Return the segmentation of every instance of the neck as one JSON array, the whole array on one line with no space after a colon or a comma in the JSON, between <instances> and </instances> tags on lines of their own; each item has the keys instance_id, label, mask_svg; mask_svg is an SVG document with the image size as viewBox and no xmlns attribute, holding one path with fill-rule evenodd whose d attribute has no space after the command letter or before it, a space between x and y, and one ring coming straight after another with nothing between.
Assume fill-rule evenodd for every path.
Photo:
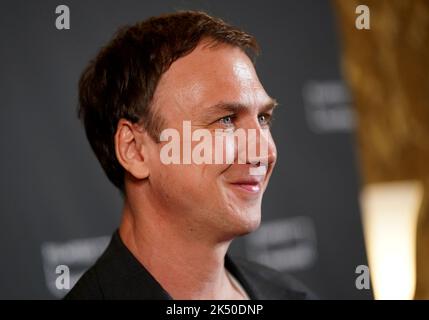
<instances>
[{"instance_id":1,"label":"neck","mask_svg":"<svg viewBox=\"0 0 429 320\"><path fill-rule=\"evenodd\" d=\"M204 238L184 219L179 219L181 212L165 212L160 208L153 208L147 203L141 206L131 205L131 201L126 199L123 210L122 220L119 231L122 240L128 248L139 261L174 299L240 299L241 295L236 291L228 278L224 264L224 258L230 244L231 240L217 240Z\"/></svg>"}]
</instances>

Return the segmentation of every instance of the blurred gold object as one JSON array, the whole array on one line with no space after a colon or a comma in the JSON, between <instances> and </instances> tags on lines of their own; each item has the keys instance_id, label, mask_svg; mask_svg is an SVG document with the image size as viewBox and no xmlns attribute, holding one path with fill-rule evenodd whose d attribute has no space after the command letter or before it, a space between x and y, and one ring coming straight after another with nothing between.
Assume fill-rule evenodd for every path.
<instances>
[{"instance_id":1,"label":"blurred gold object","mask_svg":"<svg viewBox=\"0 0 429 320\"><path fill-rule=\"evenodd\" d=\"M423 200L418 217L416 249L416 287L414 299L429 299L429 210L428 206L429 168L429 0L372 0L368 1L342 0L334 0L342 46L342 67L353 97L357 118L357 137L363 182L364 186L375 183L411 180L418 180L423 186ZM354 11L358 5L367 5L370 10L370 30L359 30L354 26L357 15Z\"/></svg>"}]
</instances>

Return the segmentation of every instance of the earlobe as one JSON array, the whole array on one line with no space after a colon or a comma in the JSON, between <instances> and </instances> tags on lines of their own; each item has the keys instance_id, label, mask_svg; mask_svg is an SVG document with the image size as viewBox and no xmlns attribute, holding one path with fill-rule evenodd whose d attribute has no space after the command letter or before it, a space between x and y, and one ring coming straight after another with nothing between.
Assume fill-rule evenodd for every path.
<instances>
[{"instance_id":1,"label":"earlobe","mask_svg":"<svg viewBox=\"0 0 429 320\"><path fill-rule=\"evenodd\" d=\"M144 144L140 141L143 137L143 133L135 129L133 123L124 119L120 119L119 121L114 139L116 156L119 162L130 175L139 180L146 179L149 175L149 168L145 156Z\"/></svg>"}]
</instances>

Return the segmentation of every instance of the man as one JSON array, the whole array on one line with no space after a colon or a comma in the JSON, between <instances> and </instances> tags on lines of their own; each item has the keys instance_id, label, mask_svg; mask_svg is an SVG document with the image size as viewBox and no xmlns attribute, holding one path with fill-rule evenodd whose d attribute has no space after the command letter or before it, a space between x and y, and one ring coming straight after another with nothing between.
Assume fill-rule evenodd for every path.
<instances>
[{"instance_id":1,"label":"man","mask_svg":"<svg viewBox=\"0 0 429 320\"><path fill-rule=\"evenodd\" d=\"M262 195L266 187L276 160L276 151L269 126L275 102L266 92L258 79L251 58L259 49L253 37L219 20L200 12L183 12L153 18L121 30L87 67L80 80L80 114L90 143L109 179L122 191L124 202L121 224L106 251L91 269L85 273L68 295L66 299L301 299L309 297L308 292L294 281L268 268L242 260L232 258L226 253L233 238L253 232L260 224ZM182 161L178 164L163 159L163 149L172 140L165 138L166 129L181 132L185 123L189 123L192 132L203 132L215 135L240 129L253 130L259 139L255 146L267 145L266 152L246 156L246 162L238 162L240 150L233 144L234 162L211 162L183 161L186 146L174 146ZM213 152L225 155L230 146L223 135L221 139L225 143ZM182 136L180 141L191 142L191 148L196 148L197 141Z\"/></svg>"}]
</instances>

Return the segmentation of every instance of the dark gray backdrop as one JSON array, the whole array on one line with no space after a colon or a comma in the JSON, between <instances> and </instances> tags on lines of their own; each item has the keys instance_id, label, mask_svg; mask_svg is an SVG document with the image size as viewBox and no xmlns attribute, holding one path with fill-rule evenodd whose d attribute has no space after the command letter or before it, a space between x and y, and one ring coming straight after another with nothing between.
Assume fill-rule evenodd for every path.
<instances>
[{"instance_id":1,"label":"dark gray backdrop","mask_svg":"<svg viewBox=\"0 0 429 320\"><path fill-rule=\"evenodd\" d=\"M279 100L281 107L277 110L273 131L279 154L278 163L263 202L263 225L255 234L236 240L231 249L235 253L296 275L323 298L371 298L371 291L355 289L356 266L366 264L358 204L358 185L350 98L342 81L339 68L339 50L332 7L329 1L264 1L2 1L0 5L0 64L1 138L0 298L59 298L66 292L55 288L55 266L64 264L70 267L72 282L89 266L100 253L119 220L121 199L117 191L108 182L91 151L76 115L78 78L85 64L112 35L118 27L150 16L182 9L202 9L242 28L256 36L262 48L262 53L257 62L258 73L268 92ZM71 15L71 30L55 29L55 7L61 4L69 5Z\"/></svg>"}]
</instances>

